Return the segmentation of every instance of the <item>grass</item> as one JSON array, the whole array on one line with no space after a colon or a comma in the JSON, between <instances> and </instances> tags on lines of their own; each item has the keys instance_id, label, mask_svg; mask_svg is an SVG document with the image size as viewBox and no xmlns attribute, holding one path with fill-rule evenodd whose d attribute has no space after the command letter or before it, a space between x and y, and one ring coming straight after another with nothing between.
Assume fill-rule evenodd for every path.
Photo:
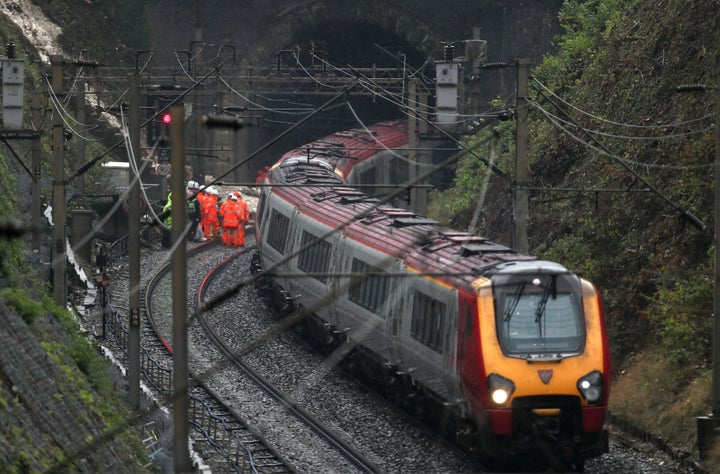
<instances>
[{"instance_id":1,"label":"grass","mask_svg":"<svg viewBox=\"0 0 720 474\"><path fill-rule=\"evenodd\" d=\"M628 363L626 369L619 372L612 384L610 399L610 412L617 417L644 431L652 434L685 454L696 457L697 433L697 417L709 414L711 410L711 369L678 364L654 347L650 347L635 354ZM703 463L703 468L710 472L718 472L715 468L720 467L720 437L707 453L709 458Z\"/></svg>"}]
</instances>

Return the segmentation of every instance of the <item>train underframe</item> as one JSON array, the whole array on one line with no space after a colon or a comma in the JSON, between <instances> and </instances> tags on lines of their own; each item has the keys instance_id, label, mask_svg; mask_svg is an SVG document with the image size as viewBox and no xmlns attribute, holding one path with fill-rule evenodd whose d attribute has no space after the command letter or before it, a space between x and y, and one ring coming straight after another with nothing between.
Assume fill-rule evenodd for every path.
<instances>
[{"instance_id":1,"label":"train underframe","mask_svg":"<svg viewBox=\"0 0 720 474\"><path fill-rule=\"evenodd\" d=\"M498 435L492 432L489 421L481 428L472 418L466 417L457 405L449 404L434 393L417 384L412 376L364 348L350 343L345 333L312 314L302 314L302 309L286 291L265 276L255 281L256 290L278 319L302 315L292 328L321 353L328 354L338 350L345 351L342 368L369 385L415 419L434 430L469 454L482 460L498 471L546 467L564 472L583 472L585 460L608 451L608 432L582 433L582 410L571 401L531 399L520 400L513 406L512 435ZM566 416L556 419L533 416L533 409L542 406L565 405ZM253 274L259 272L262 267L259 256L255 254L252 265Z\"/></svg>"}]
</instances>

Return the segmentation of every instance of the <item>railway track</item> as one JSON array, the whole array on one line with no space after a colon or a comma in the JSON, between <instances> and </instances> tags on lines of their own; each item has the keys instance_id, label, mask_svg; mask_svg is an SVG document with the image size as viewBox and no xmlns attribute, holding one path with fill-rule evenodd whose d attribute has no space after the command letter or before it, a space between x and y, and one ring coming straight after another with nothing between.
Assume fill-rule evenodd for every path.
<instances>
[{"instance_id":1,"label":"railway track","mask_svg":"<svg viewBox=\"0 0 720 474\"><path fill-rule=\"evenodd\" d=\"M267 444L263 438L226 406L223 402L212 390L193 375L191 370L190 391L189 422L193 429L191 434L194 448L201 453L214 472L232 472L277 473L297 472L284 458ZM156 302L154 299L167 300L171 266L169 261L157 270L146 286L143 300L146 317L143 335L144 347L154 346L155 361L162 367L172 367L172 341L166 337L171 331L167 332L168 322L172 328L172 314L166 310L170 305ZM189 275L203 274L195 263L201 259L207 265L207 259L217 252L218 246L212 242L188 249L188 257ZM172 379L171 372L159 378L147 377L148 372L144 371L149 382L168 399L172 392Z\"/></svg>"},{"instance_id":2,"label":"railway track","mask_svg":"<svg viewBox=\"0 0 720 474\"><path fill-rule=\"evenodd\" d=\"M224 358L245 376L249 378L279 405L279 417L283 409L288 415L298 419L320 438L320 442L325 443L338 452L355 468L361 472L379 472L377 466L359 452L349 443L301 407L291 396L275 387L268 379L257 372L236 353L223 336L219 334L209 320L214 315L211 313L197 315L197 320L208 338L222 354ZM197 304L198 308L207 298L210 287L215 280L223 276L224 271L235 260L253 249L247 249L242 252L229 257L212 270L203 281L197 292ZM253 341L247 340L239 343L249 345ZM227 305L233 305L233 301L227 301Z\"/></svg>"},{"instance_id":3,"label":"railway track","mask_svg":"<svg viewBox=\"0 0 720 474\"><path fill-rule=\"evenodd\" d=\"M429 435L398 415L398 410L332 369L337 361L323 357L299 343L293 331L268 336L276 322L251 284L234 298L193 320L188 333L190 366L193 377L191 416L199 421L191 421L194 450L202 454L214 472L399 472L477 472L478 468L467 459L449 451ZM152 318L143 318L141 366L145 380L161 398L168 399L172 391L171 318L168 312L171 297L168 253L155 244L143 248L143 303ZM206 244L188 249L188 307L188 314L193 314L197 302L221 293L249 275L250 253ZM347 450L370 460L360 468L350 453L350 459L294 415L290 416L288 407L300 407L352 447ZM114 339L116 357L123 362L127 348L127 313L113 306L114 317L109 317L108 344ZM243 361L285 396L285 401L269 403L267 391L237 369L227 351L233 354L244 354ZM257 445L274 446L285 467L274 467L253 441L238 443L226 433L254 432L260 440ZM121 299L125 290L125 264L119 259L112 267L114 292ZM267 466L258 465L240 466L249 446ZM203 325L207 325L218 340L224 341L225 354L209 338ZM248 340L254 340L252 350L247 347Z\"/></svg>"},{"instance_id":4,"label":"railway track","mask_svg":"<svg viewBox=\"0 0 720 474\"><path fill-rule=\"evenodd\" d=\"M221 369L210 369L220 373L222 379L226 381L228 369L238 371L260 389L254 396L265 397L265 409L273 412L277 429L292 427L296 437L313 446L317 453L324 452L323 464L332 465L346 472L378 472L377 468L349 444L302 409L292 399L234 356L230 348L207 321L207 315L201 315L189 328L189 337L196 341L189 354L192 378L190 423L195 429L194 444L215 472L295 472L293 464L272 448L263 434L251 428L238 413L221 400L213 391L211 375L198 373L205 358L215 350L211 362ZM170 263L159 268L147 285L144 299L146 316L151 333L146 339L154 339L156 348L163 348L168 359L164 362L171 367L172 340L171 339L172 314L167 309ZM244 252L231 252L216 245L201 245L188 250L188 288L196 292L200 302L223 268ZM208 272L202 268L208 266L209 255L224 256L230 254ZM208 347L203 343L204 337L215 347ZM162 389L169 396L171 386ZM269 409L269 399L277 406ZM172 378L164 375L163 380ZM198 344L204 345L199 351ZM298 435L304 429L306 433Z\"/></svg>"}]
</instances>

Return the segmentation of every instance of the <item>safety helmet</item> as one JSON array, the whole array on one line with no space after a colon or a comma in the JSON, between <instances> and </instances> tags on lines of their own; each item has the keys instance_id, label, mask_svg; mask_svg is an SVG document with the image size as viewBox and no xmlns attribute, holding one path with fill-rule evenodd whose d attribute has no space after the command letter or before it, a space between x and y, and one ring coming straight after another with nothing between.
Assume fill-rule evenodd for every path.
<instances>
[{"instance_id":1,"label":"safety helmet","mask_svg":"<svg viewBox=\"0 0 720 474\"><path fill-rule=\"evenodd\" d=\"M233 195L230 196L230 199L234 201L237 201L238 199L238 197L237 196L233 194Z\"/></svg>"},{"instance_id":2,"label":"safety helmet","mask_svg":"<svg viewBox=\"0 0 720 474\"><path fill-rule=\"evenodd\" d=\"M193 189L197 190L199 189L199 185L197 182L193 181L189 181L187 184L187 189Z\"/></svg>"},{"instance_id":3,"label":"safety helmet","mask_svg":"<svg viewBox=\"0 0 720 474\"><path fill-rule=\"evenodd\" d=\"M235 191L234 194L236 196L239 198L241 198L242 197L240 192L239 191Z\"/></svg>"},{"instance_id":4,"label":"safety helmet","mask_svg":"<svg viewBox=\"0 0 720 474\"><path fill-rule=\"evenodd\" d=\"M218 191L212 186L208 186L206 190L207 193L213 195L218 195Z\"/></svg>"}]
</instances>

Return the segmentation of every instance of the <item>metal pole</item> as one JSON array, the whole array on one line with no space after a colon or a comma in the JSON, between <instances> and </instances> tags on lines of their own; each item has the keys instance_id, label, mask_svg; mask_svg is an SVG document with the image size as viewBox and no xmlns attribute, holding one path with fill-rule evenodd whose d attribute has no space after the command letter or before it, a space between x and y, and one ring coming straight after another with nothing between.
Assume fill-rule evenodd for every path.
<instances>
[{"instance_id":1,"label":"metal pole","mask_svg":"<svg viewBox=\"0 0 720 474\"><path fill-rule=\"evenodd\" d=\"M429 153L426 149L427 144L428 126L429 121L427 112L428 94L421 91L416 91L418 99L418 115L419 121L417 126L418 138L417 142L418 148L417 161L418 165L428 164L429 160ZM423 187L412 188L417 189L416 200L414 203L413 210L422 215L427 214L427 202L428 190ZM417 184L423 184L428 181L424 180Z\"/></svg>"},{"instance_id":2,"label":"metal pole","mask_svg":"<svg viewBox=\"0 0 720 474\"><path fill-rule=\"evenodd\" d=\"M32 167L34 178L32 185L31 217L32 235L32 249L39 249L40 245L41 198L41 187L40 183L41 175L41 144L40 133L36 137L32 139L31 147L32 161ZM35 131L39 132L38 126L41 122L41 106L40 95L36 93L33 97L31 106L33 127Z\"/></svg>"},{"instance_id":3,"label":"metal pole","mask_svg":"<svg viewBox=\"0 0 720 474\"><path fill-rule=\"evenodd\" d=\"M129 183L128 210L128 247L129 269L129 285L128 289L129 303L128 361L129 395L131 405L136 408L140 408L140 272L140 200L139 177L132 172L128 175ZM134 161L134 168L140 171L140 82L138 74L134 73L129 76L129 97L130 105L129 116L130 150L128 150L128 160L132 171L133 164L130 160Z\"/></svg>"},{"instance_id":4,"label":"metal pole","mask_svg":"<svg viewBox=\"0 0 720 474\"><path fill-rule=\"evenodd\" d=\"M713 354L712 377L712 413L715 418L720 417L720 90L716 90L715 144L715 163L714 226L714 269L713 310Z\"/></svg>"},{"instance_id":5,"label":"metal pole","mask_svg":"<svg viewBox=\"0 0 720 474\"><path fill-rule=\"evenodd\" d=\"M65 228L66 222L65 185L64 156L64 132L62 116L59 110L54 110L52 122L52 137L54 162L53 181L53 215L54 233L52 253L53 284L54 302L59 306L64 308L67 302L66 275L67 258L66 253L66 232ZM52 93L58 101L63 97L62 56L54 55L51 58L52 80Z\"/></svg>"},{"instance_id":6,"label":"metal pole","mask_svg":"<svg viewBox=\"0 0 720 474\"><path fill-rule=\"evenodd\" d=\"M86 99L86 84L84 80L79 80L77 84L76 111L78 123L82 124L86 123L85 105ZM77 155L75 168L78 169L85 163L86 141L82 139L78 139L76 145ZM79 175L75 181L75 186L79 194L85 194L85 180L84 175Z\"/></svg>"},{"instance_id":7,"label":"metal pole","mask_svg":"<svg viewBox=\"0 0 720 474\"><path fill-rule=\"evenodd\" d=\"M410 79L408 86L408 104L412 111L408 116L408 182L414 182L418 173L418 167L417 163L418 155L417 149L418 145L417 130L418 120L417 116L418 108L416 104L417 98L417 79ZM414 210L417 199L417 189L413 188L409 190L409 208Z\"/></svg>"},{"instance_id":8,"label":"metal pole","mask_svg":"<svg viewBox=\"0 0 720 474\"><path fill-rule=\"evenodd\" d=\"M714 245L713 260L713 344L712 367L711 396L711 412L709 416L701 416L696 418L697 430L697 444L700 462L706 460L720 434L720 248L719 244L720 240L720 89L716 89L715 144L714 171L715 175L714 183L715 187L714 196L714 232L713 241ZM697 90L692 86L680 90Z\"/></svg>"},{"instance_id":9,"label":"metal pole","mask_svg":"<svg viewBox=\"0 0 720 474\"><path fill-rule=\"evenodd\" d=\"M175 472L192 472L188 444L188 410L189 406L188 391L189 372L187 350L187 296L186 227L188 219L186 209L185 180L184 117L184 107L171 107L172 122L170 126L171 162L172 173L171 178L172 207L171 211L173 252L172 257L172 289L173 335L172 341L174 369L173 376L174 464Z\"/></svg>"},{"instance_id":10,"label":"metal pole","mask_svg":"<svg viewBox=\"0 0 720 474\"><path fill-rule=\"evenodd\" d=\"M517 96L516 119L516 166L514 208L514 223L513 248L520 253L527 254L529 250L527 230L528 216L528 191L527 187L528 171L528 156L527 152L528 134L528 105L527 101L528 91L528 81L529 59L523 58L517 61Z\"/></svg>"}]
</instances>

